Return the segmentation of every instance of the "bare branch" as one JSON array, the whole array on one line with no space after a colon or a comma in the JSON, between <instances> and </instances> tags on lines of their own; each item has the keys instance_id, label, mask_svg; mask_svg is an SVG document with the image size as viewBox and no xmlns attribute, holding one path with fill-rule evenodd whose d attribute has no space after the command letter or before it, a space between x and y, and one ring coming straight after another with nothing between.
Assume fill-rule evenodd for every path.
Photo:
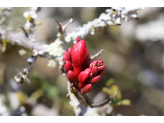
<instances>
[{"instance_id":1,"label":"bare branch","mask_svg":"<svg viewBox=\"0 0 164 123\"><path fill-rule=\"evenodd\" d=\"M9 31L9 32L5 29L1 27L0 28L0 34L2 39L6 39L7 40L12 44L14 44L25 47L33 51L34 49L38 51L45 51L46 49L47 48L43 46L47 44L44 44L38 41L33 42L29 39L22 33L18 33L13 31Z\"/></svg>"},{"instance_id":2,"label":"bare branch","mask_svg":"<svg viewBox=\"0 0 164 123\"><path fill-rule=\"evenodd\" d=\"M77 28L71 33L67 34L67 36L65 38L67 42L70 42L75 40L77 36L80 36L78 37L83 38L89 34L94 35L94 34L98 28L102 27L102 28L109 25L121 25L121 20L128 21L132 19L134 19L138 18L137 12L138 10L142 10L145 8L139 7L113 7L110 9L106 9L105 12L107 13L101 13L101 15L97 18L93 19L95 20L90 21L87 23L82 25Z\"/></svg>"},{"instance_id":3,"label":"bare branch","mask_svg":"<svg viewBox=\"0 0 164 123\"><path fill-rule=\"evenodd\" d=\"M10 43L25 47L29 49L35 53L27 60L29 64L29 66L23 70L23 71L20 76L22 78L16 78L20 80L20 83L26 78L29 72L29 71L33 66L38 55L40 55L39 52L46 53L50 56L54 53L47 52L51 50L51 49L50 45L44 44L36 40L33 33L33 30L35 26L34 20L37 16L37 14L39 10L39 8L32 8L30 9L31 13L30 15L29 12L25 12L24 15L26 17L27 21L29 21L32 26L32 28L29 27L31 26L26 25L22 28L25 33L25 34L21 33L17 33L13 31L8 31L0 26L0 38L3 39L8 40ZM108 9L107 8L106 13L103 13L97 18L92 21L85 24L81 27L79 27L65 37L64 37L66 42L69 42L73 40L78 36L82 38L89 34L93 35L97 28L102 27L109 25L120 25L121 23L121 19L127 21L131 19L138 18L137 14L137 10L144 9L142 8L135 8L131 9L123 7L118 8ZM82 95L85 99L87 103L90 107L84 107L82 103L83 103L81 99L78 95L78 91L74 90L70 82L68 80L68 93L70 97L71 104L74 110L76 116L80 116L84 115L86 111L92 108L96 107L100 107L110 103L115 96L117 95L118 91L119 90L116 91L112 97L113 98L109 98L98 104L94 104L86 95ZM58 24L58 29L61 34L63 34L64 33L66 28L69 24L73 22L73 19L70 19L68 23L64 25L60 23L55 19L55 20ZM104 51L106 51L103 49L91 57L92 60L97 57ZM55 56L62 57L62 53L65 51L61 48L59 55L55 55ZM61 42L59 38L58 43L58 47ZM53 47L57 45L52 45L52 49L56 49ZM63 65L61 65L61 68L63 68ZM115 13L113 12L115 9ZM49 50L47 50L49 46ZM61 61L61 60L62 59L58 60ZM26 31L29 30L31 31ZM26 33L29 32L31 33Z\"/></svg>"},{"instance_id":4,"label":"bare branch","mask_svg":"<svg viewBox=\"0 0 164 123\"><path fill-rule=\"evenodd\" d=\"M81 104L78 99L75 95L71 86L70 82L68 80L67 84L68 82L68 89L67 87L68 93L69 97L70 95L70 101L72 102L70 102L74 110L75 116L83 116L82 109L81 108Z\"/></svg>"},{"instance_id":5,"label":"bare branch","mask_svg":"<svg viewBox=\"0 0 164 123\"><path fill-rule=\"evenodd\" d=\"M91 108L104 106L105 105L111 102L116 95L117 95L119 89L119 87L113 95L112 98L109 98L98 104L93 104L93 103L89 98L88 96L84 94L82 95L85 99L87 103Z\"/></svg>"},{"instance_id":6,"label":"bare branch","mask_svg":"<svg viewBox=\"0 0 164 123\"><path fill-rule=\"evenodd\" d=\"M55 22L56 21L58 25L57 28L61 34L65 33L65 30L68 25L73 22L73 19L71 18L68 23L64 25L63 23L59 23L55 18Z\"/></svg>"},{"instance_id":7,"label":"bare branch","mask_svg":"<svg viewBox=\"0 0 164 123\"><path fill-rule=\"evenodd\" d=\"M99 51L99 52L94 55L91 56L91 60L95 59L97 57L103 52L106 50L102 49Z\"/></svg>"}]
</instances>

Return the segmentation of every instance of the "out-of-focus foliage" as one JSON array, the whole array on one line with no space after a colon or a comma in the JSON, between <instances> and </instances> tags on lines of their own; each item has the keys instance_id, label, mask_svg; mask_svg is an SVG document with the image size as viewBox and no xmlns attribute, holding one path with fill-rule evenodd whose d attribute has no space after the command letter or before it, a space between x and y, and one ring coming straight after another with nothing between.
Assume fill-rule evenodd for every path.
<instances>
[{"instance_id":1,"label":"out-of-focus foliage","mask_svg":"<svg viewBox=\"0 0 164 123\"><path fill-rule=\"evenodd\" d=\"M92 90L88 95L92 99L98 92L102 90L107 93L107 97L111 97L118 87L119 87L118 95L114 99L111 105L115 107L113 111L117 114L119 113L123 115L164 115L164 109L163 105L164 101L163 97L164 95L164 52L163 37L155 34L154 31L163 31L162 25L160 26L164 12L164 8L145 8L145 10L138 12L139 19L126 22L122 22L122 26L108 26L103 28L99 28L94 35L85 37L87 49L88 49L91 55L97 53L101 48L106 50L102 53L99 58L103 59L106 66L104 74L98 84L94 86ZM59 72L58 68L51 68L47 66L49 60L41 58L38 58L33 69L28 77L31 82L30 84L25 83L22 87L13 80L14 75L17 73L17 69L23 68L29 64L25 63L27 59L32 53L21 47L13 45L7 43L5 52L0 54L0 106L4 106L0 110L0 115L8 115L8 108L10 111L10 115L73 115L73 110L69 103L69 99L66 98L67 90L67 79ZM105 12L106 8L75 8L70 7L66 8L43 8L39 14L37 20L43 24L35 27L34 32L37 40L47 43L53 42L57 37L56 35L58 31L57 28L56 18L59 22L67 23L70 18L74 18L74 22L66 29L66 33L71 33L75 28L96 18L99 17L100 13ZM11 23L10 27L12 26L14 30L21 31L20 26L24 25L26 21L22 14L30 8L13 8L11 12L4 16L5 20L0 16L0 22L1 26L8 25ZM22 56L18 53L22 48L27 53ZM4 45L2 41L0 41L0 48L3 49ZM161 32L156 34L162 34Z\"/></svg>"},{"instance_id":2,"label":"out-of-focus foliage","mask_svg":"<svg viewBox=\"0 0 164 123\"><path fill-rule=\"evenodd\" d=\"M109 79L106 83L106 87L104 87L103 86L102 91L108 94L111 99L112 97L114 99L112 100L111 104L113 107L121 105L130 105L130 100L126 99L121 100L122 95L121 94L121 90L118 89L120 88L116 85L113 85L114 80L113 79ZM114 98L113 97L113 96L117 91L117 94Z\"/></svg>"}]
</instances>

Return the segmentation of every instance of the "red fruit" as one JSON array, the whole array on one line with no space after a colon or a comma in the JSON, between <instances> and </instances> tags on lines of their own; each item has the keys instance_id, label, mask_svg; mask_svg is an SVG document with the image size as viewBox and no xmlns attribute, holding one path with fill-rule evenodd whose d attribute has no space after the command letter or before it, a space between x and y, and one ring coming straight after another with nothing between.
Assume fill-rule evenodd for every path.
<instances>
[{"instance_id":1,"label":"red fruit","mask_svg":"<svg viewBox=\"0 0 164 123\"><path fill-rule=\"evenodd\" d=\"M79 74L78 79L80 83L84 82L82 80L84 73L84 71L83 71Z\"/></svg>"},{"instance_id":2,"label":"red fruit","mask_svg":"<svg viewBox=\"0 0 164 123\"><path fill-rule=\"evenodd\" d=\"M76 39L76 42L73 47L69 47L67 51L67 52L64 53L63 57L63 61L65 61L64 67L67 74L67 77L70 82L73 83L74 88L78 90L82 93L86 93L91 91L92 87L92 84L95 84L99 82L101 78L101 76L104 72L104 70L106 66L104 65L103 64L103 60L99 59L92 62L91 61L90 57L89 52L85 46L85 41L80 39L78 36Z\"/></svg>"},{"instance_id":3,"label":"red fruit","mask_svg":"<svg viewBox=\"0 0 164 123\"><path fill-rule=\"evenodd\" d=\"M99 59L98 58L98 63L103 63L103 60Z\"/></svg>"},{"instance_id":4,"label":"red fruit","mask_svg":"<svg viewBox=\"0 0 164 123\"><path fill-rule=\"evenodd\" d=\"M99 82L101 78L101 75L99 75L97 76L92 78L90 83L93 84L95 84Z\"/></svg>"},{"instance_id":5,"label":"red fruit","mask_svg":"<svg viewBox=\"0 0 164 123\"><path fill-rule=\"evenodd\" d=\"M72 65L70 61L66 61L64 65L65 71L68 72L69 70L73 70L73 69Z\"/></svg>"},{"instance_id":6,"label":"red fruit","mask_svg":"<svg viewBox=\"0 0 164 123\"><path fill-rule=\"evenodd\" d=\"M69 57L68 52L64 52L63 59L63 61L70 61L70 55Z\"/></svg>"},{"instance_id":7,"label":"red fruit","mask_svg":"<svg viewBox=\"0 0 164 123\"><path fill-rule=\"evenodd\" d=\"M86 55L87 51L86 53L87 50L85 48L85 41L83 40L78 41L80 42L75 43L72 49L72 59L74 70L74 72L77 78L82 69L82 65L85 59L86 59Z\"/></svg>"},{"instance_id":8,"label":"red fruit","mask_svg":"<svg viewBox=\"0 0 164 123\"><path fill-rule=\"evenodd\" d=\"M67 53L68 51L68 55L71 57L72 51L72 47L69 47Z\"/></svg>"},{"instance_id":9,"label":"red fruit","mask_svg":"<svg viewBox=\"0 0 164 123\"><path fill-rule=\"evenodd\" d=\"M98 70L100 70L100 71L105 69L106 65L101 65L103 66L100 66L99 65Z\"/></svg>"},{"instance_id":10,"label":"red fruit","mask_svg":"<svg viewBox=\"0 0 164 123\"><path fill-rule=\"evenodd\" d=\"M100 71L99 70L98 74L101 75L104 73L104 70Z\"/></svg>"},{"instance_id":11,"label":"red fruit","mask_svg":"<svg viewBox=\"0 0 164 123\"><path fill-rule=\"evenodd\" d=\"M76 77L73 71L69 70L67 73L67 77L68 79L71 83L75 83L76 79Z\"/></svg>"},{"instance_id":12,"label":"red fruit","mask_svg":"<svg viewBox=\"0 0 164 123\"><path fill-rule=\"evenodd\" d=\"M86 84L82 90L81 88L81 92L82 94L90 92L92 88L92 84L87 84L87 86Z\"/></svg>"},{"instance_id":13,"label":"red fruit","mask_svg":"<svg viewBox=\"0 0 164 123\"><path fill-rule=\"evenodd\" d=\"M80 37L78 35L77 38L75 40L76 42L80 41Z\"/></svg>"},{"instance_id":14,"label":"red fruit","mask_svg":"<svg viewBox=\"0 0 164 123\"><path fill-rule=\"evenodd\" d=\"M83 40L78 41L80 42L75 43L72 49L72 61L76 67L80 67L78 66L82 65L83 61L84 62L86 56L85 53L86 55L85 50L85 41Z\"/></svg>"},{"instance_id":15,"label":"red fruit","mask_svg":"<svg viewBox=\"0 0 164 123\"><path fill-rule=\"evenodd\" d=\"M87 69L84 70L86 71L83 71L80 73L78 78L79 82L79 88L82 88L83 87L85 82L87 78L89 78L91 71L88 67Z\"/></svg>"},{"instance_id":16,"label":"red fruit","mask_svg":"<svg viewBox=\"0 0 164 123\"><path fill-rule=\"evenodd\" d=\"M91 71L88 67L87 69L85 69L82 79L83 83L90 75Z\"/></svg>"},{"instance_id":17,"label":"red fruit","mask_svg":"<svg viewBox=\"0 0 164 123\"><path fill-rule=\"evenodd\" d=\"M95 61L94 61L90 64L89 68L91 69L95 66L97 66L98 62L97 60Z\"/></svg>"},{"instance_id":18,"label":"red fruit","mask_svg":"<svg viewBox=\"0 0 164 123\"><path fill-rule=\"evenodd\" d=\"M93 66L92 72L92 76L95 76L98 72L98 67L96 65L94 68Z\"/></svg>"},{"instance_id":19,"label":"red fruit","mask_svg":"<svg viewBox=\"0 0 164 123\"><path fill-rule=\"evenodd\" d=\"M89 67L90 61L89 51L87 49L86 53L87 52L86 58L83 63L82 67L82 71Z\"/></svg>"}]
</instances>

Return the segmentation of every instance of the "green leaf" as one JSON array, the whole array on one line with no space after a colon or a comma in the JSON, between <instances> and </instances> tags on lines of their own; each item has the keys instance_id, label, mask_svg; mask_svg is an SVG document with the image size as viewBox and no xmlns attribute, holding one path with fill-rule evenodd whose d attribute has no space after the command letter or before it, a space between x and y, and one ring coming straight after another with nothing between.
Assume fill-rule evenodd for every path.
<instances>
[{"instance_id":1,"label":"green leaf","mask_svg":"<svg viewBox=\"0 0 164 123\"><path fill-rule=\"evenodd\" d=\"M60 94L60 92L58 88L54 86L50 87L49 87L47 91L47 95L52 98L55 99L53 98L58 98Z\"/></svg>"},{"instance_id":2,"label":"green leaf","mask_svg":"<svg viewBox=\"0 0 164 123\"><path fill-rule=\"evenodd\" d=\"M131 101L129 99L125 99L120 101L121 103L121 105L127 105L127 106L131 105Z\"/></svg>"},{"instance_id":3,"label":"green leaf","mask_svg":"<svg viewBox=\"0 0 164 123\"><path fill-rule=\"evenodd\" d=\"M108 87L112 85L114 81L114 79L112 78L110 79L106 82L106 86Z\"/></svg>"}]
</instances>

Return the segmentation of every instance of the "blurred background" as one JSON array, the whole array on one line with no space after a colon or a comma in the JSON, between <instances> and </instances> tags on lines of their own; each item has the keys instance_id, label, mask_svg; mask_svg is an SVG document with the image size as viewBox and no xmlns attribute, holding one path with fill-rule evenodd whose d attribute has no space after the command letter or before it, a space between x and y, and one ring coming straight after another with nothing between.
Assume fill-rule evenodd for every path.
<instances>
[{"instance_id":1,"label":"blurred background","mask_svg":"<svg viewBox=\"0 0 164 123\"><path fill-rule=\"evenodd\" d=\"M89 35L83 39L86 39L86 44L91 56L103 48L106 51L102 53L99 58L103 60L105 65L106 65L105 72L98 84L94 85L92 91L87 94L91 99L106 86L107 81L112 78L117 86L121 89L122 99L128 99L132 102L130 106L117 106L114 110L115 113L129 116L140 115L164 115L164 40L164 8L145 8L144 10L138 11L139 18L128 22L122 21L122 26L108 26L103 28L99 28L95 34L96 35ZM7 48L5 52L0 54L0 115L60 115L69 116L74 115L73 110L69 103L69 97L66 98L67 90L67 79L59 72L58 68L52 68L47 66L49 60L42 58L38 58L33 69L31 71L29 75L30 84L26 83L21 86L14 81L13 77L21 70L29 64L25 61L32 53L23 48L15 45L7 44ZM54 19L56 19L60 22L67 23L71 17L75 21L66 28L66 33L72 32L75 28L95 19L108 8L98 8L94 7L90 8L71 7L61 8L55 7L57 8L41 8L41 10L38 14L37 20L43 24L35 27L35 33L36 39L49 44L56 39L57 29L57 24ZM6 17L4 24L9 25L10 23L15 31L19 31L21 26L25 24L26 20L23 15L24 12L29 10L29 8L12 8L12 10ZM21 49L26 50L26 54L22 56L18 53ZM10 114L8 114L8 110L10 110ZM2 49L2 42L0 46Z\"/></svg>"}]
</instances>

